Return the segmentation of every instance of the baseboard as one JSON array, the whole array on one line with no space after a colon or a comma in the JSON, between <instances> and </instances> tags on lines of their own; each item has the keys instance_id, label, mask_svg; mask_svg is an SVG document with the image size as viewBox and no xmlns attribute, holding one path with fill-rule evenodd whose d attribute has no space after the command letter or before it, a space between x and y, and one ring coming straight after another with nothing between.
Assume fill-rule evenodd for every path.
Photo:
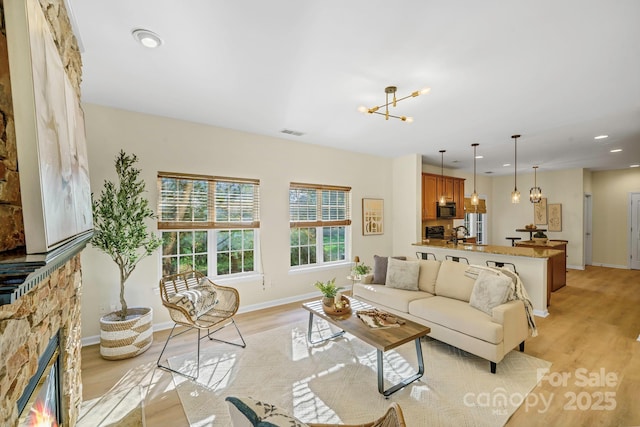
<instances>
[{"instance_id":1,"label":"baseboard","mask_svg":"<svg viewBox=\"0 0 640 427\"><path fill-rule=\"evenodd\" d=\"M538 317L542 317L544 318L548 316L549 314L549 313L547 309L543 310L534 309L533 312L534 315Z\"/></svg>"},{"instance_id":2,"label":"baseboard","mask_svg":"<svg viewBox=\"0 0 640 427\"><path fill-rule=\"evenodd\" d=\"M245 313L290 303L306 300L314 297L318 297L318 292L316 292L279 299L274 300L262 303L254 304L242 307L238 311L238 313ZM86 337L81 339L82 346L96 345L100 343L100 335ZM170 321L161 323L153 324L153 330L156 332L172 328L174 323Z\"/></svg>"},{"instance_id":3,"label":"baseboard","mask_svg":"<svg viewBox=\"0 0 640 427\"><path fill-rule=\"evenodd\" d=\"M583 265L566 265L567 269L581 270L585 270L585 266Z\"/></svg>"},{"instance_id":4,"label":"baseboard","mask_svg":"<svg viewBox=\"0 0 640 427\"><path fill-rule=\"evenodd\" d=\"M592 263L591 265L593 266L604 267L622 269L627 269L628 271L629 267L628 266L611 264L601 263Z\"/></svg>"}]
</instances>

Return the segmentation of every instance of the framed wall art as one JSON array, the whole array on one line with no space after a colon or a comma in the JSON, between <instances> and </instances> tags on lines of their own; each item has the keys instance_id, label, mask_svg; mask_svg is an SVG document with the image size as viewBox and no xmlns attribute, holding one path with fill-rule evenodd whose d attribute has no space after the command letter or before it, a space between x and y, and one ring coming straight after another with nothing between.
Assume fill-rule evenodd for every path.
<instances>
[{"instance_id":1,"label":"framed wall art","mask_svg":"<svg viewBox=\"0 0 640 427\"><path fill-rule=\"evenodd\" d=\"M362 217L363 235L381 235L384 231L384 199L362 198L362 211L363 219Z\"/></svg>"},{"instance_id":2,"label":"framed wall art","mask_svg":"<svg viewBox=\"0 0 640 427\"><path fill-rule=\"evenodd\" d=\"M535 225L547 225L548 220L547 215L547 198L542 198L540 202L534 204L534 217Z\"/></svg>"},{"instance_id":3,"label":"framed wall art","mask_svg":"<svg viewBox=\"0 0 640 427\"><path fill-rule=\"evenodd\" d=\"M562 204L548 204L548 231L553 232L562 231Z\"/></svg>"}]
</instances>

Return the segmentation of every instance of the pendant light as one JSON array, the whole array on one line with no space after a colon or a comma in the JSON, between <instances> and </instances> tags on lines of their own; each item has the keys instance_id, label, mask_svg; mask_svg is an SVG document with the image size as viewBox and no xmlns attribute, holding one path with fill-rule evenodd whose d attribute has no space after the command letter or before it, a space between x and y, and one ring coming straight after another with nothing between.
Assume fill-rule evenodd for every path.
<instances>
[{"instance_id":1,"label":"pendant light","mask_svg":"<svg viewBox=\"0 0 640 427\"><path fill-rule=\"evenodd\" d=\"M441 183L442 187L441 191L441 195L439 199L439 206L445 206L446 204L445 186L443 168L443 156L446 151L447 150L440 150L441 156Z\"/></svg>"},{"instance_id":2,"label":"pendant light","mask_svg":"<svg viewBox=\"0 0 640 427\"><path fill-rule=\"evenodd\" d=\"M529 198L531 203L538 203L541 201L542 197L542 192L541 188L537 186L537 176L536 171L539 166L533 166L534 170L534 185L535 186L530 189L530 194Z\"/></svg>"},{"instance_id":3,"label":"pendant light","mask_svg":"<svg viewBox=\"0 0 640 427\"><path fill-rule=\"evenodd\" d=\"M512 135L511 137L514 139L515 143L515 147L514 174L514 189L512 193L511 194L511 202L515 204L520 202L520 193L517 189L517 139L522 135Z\"/></svg>"},{"instance_id":4,"label":"pendant light","mask_svg":"<svg viewBox=\"0 0 640 427\"><path fill-rule=\"evenodd\" d=\"M474 167L474 179L473 192L471 195L471 205L475 206L477 212L477 207L479 204L479 198L478 194L476 190L476 147L480 144L476 143L474 143L470 145L473 147L474 153L473 161Z\"/></svg>"}]
</instances>

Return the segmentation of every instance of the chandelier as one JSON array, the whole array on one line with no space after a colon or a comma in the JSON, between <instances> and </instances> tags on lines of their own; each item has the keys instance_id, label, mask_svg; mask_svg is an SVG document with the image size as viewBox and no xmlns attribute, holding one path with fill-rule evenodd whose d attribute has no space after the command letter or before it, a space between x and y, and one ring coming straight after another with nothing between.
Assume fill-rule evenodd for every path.
<instances>
[{"instance_id":1,"label":"chandelier","mask_svg":"<svg viewBox=\"0 0 640 427\"><path fill-rule=\"evenodd\" d=\"M515 148L514 175L514 189L512 193L511 194L511 202L515 204L519 203L520 199L520 193L517 189L517 139L522 135L512 135L511 137L514 139L515 143Z\"/></svg>"},{"instance_id":2,"label":"chandelier","mask_svg":"<svg viewBox=\"0 0 640 427\"><path fill-rule=\"evenodd\" d=\"M538 203L541 201L542 197L542 192L541 188L537 186L537 176L536 171L539 166L533 166L534 170L534 187L531 188L529 197L531 203Z\"/></svg>"},{"instance_id":3,"label":"chandelier","mask_svg":"<svg viewBox=\"0 0 640 427\"><path fill-rule=\"evenodd\" d=\"M471 195L471 205L476 206L480 205L479 204L479 197L477 192L476 191L476 147L480 144L476 143L471 144L474 150L474 156L473 160L474 168L474 176L473 174L474 181L473 192Z\"/></svg>"},{"instance_id":4,"label":"chandelier","mask_svg":"<svg viewBox=\"0 0 640 427\"><path fill-rule=\"evenodd\" d=\"M446 206L447 202L446 200L445 189L445 185L443 169L443 157L446 150L440 150L441 156L441 187L442 187L441 191L441 195L438 202L440 207L441 206Z\"/></svg>"},{"instance_id":5,"label":"chandelier","mask_svg":"<svg viewBox=\"0 0 640 427\"><path fill-rule=\"evenodd\" d=\"M385 116L385 120L389 120L389 117L396 118L406 122L413 122L413 118L411 117L393 115L389 113L389 106L396 107L397 103L408 98L416 97L422 94L425 94L429 92L431 88L424 88L424 89L415 91L408 95L401 98L396 98L397 86L389 86L385 88L386 99L386 103L382 105L369 108L362 106L357 109L361 112L371 114L377 114ZM380 112L379 109L384 109L384 112ZM390 96L393 98L390 100Z\"/></svg>"}]
</instances>

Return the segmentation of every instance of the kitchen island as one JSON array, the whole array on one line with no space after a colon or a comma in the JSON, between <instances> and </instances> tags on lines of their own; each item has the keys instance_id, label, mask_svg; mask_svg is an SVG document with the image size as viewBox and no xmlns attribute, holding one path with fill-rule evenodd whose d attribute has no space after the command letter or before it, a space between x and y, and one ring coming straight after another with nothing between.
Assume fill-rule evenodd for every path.
<instances>
[{"instance_id":1,"label":"kitchen island","mask_svg":"<svg viewBox=\"0 0 640 427\"><path fill-rule=\"evenodd\" d=\"M560 255L564 256L564 252L547 246L533 247L519 247L462 243L454 244L441 239L426 239L413 244L417 252L432 253L439 260L444 260L447 255L451 257L466 258L470 264L487 265L487 261L502 263L510 263L514 265L531 300L534 308L534 314L543 317L547 317L553 280L553 268L552 263L553 257Z\"/></svg>"}]
</instances>

